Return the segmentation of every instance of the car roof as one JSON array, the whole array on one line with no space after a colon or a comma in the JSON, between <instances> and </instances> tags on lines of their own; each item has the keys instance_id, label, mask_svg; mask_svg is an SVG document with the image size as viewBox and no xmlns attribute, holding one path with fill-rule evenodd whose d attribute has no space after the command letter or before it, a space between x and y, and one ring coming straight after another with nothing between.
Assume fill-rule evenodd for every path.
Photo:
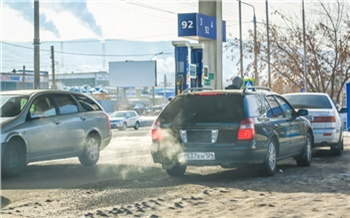
<instances>
[{"instance_id":1,"label":"car roof","mask_svg":"<svg viewBox=\"0 0 350 218\"><path fill-rule=\"evenodd\" d=\"M293 93L289 93L283 94L283 96L294 95L316 95L323 96L328 95L327 93L309 92L297 92Z\"/></svg>"},{"instance_id":2,"label":"car roof","mask_svg":"<svg viewBox=\"0 0 350 218\"><path fill-rule=\"evenodd\" d=\"M6 94L23 95L31 95L41 93L68 93L79 94L83 94L83 93L67 91L66 90L62 90L44 89L31 89L29 90L16 90L2 91L1 90L0 95Z\"/></svg>"},{"instance_id":3,"label":"car roof","mask_svg":"<svg viewBox=\"0 0 350 218\"><path fill-rule=\"evenodd\" d=\"M253 87L248 87L244 89L227 89L213 90L209 90L195 91L191 92L181 93L181 95L194 95L203 94L203 95L207 94L209 95L213 93L224 94L240 94L242 95L248 93L246 94L253 93L260 93L262 92L268 94L279 94L270 90L269 88L265 87L257 87L251 86Z\"/></svg>"}]
</instances>

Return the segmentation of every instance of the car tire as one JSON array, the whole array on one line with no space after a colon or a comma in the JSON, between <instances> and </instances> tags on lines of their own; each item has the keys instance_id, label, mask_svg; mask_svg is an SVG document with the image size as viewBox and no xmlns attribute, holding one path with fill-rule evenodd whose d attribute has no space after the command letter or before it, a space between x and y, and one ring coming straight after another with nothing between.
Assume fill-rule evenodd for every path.
<instances>
[{"instance_id":1,"label":"car tire","mask_svg":"<svg viewBox=\"0 0 350 218\"><path fill-rule=\"evenodd\" d=\"M298 166L310 166L312 159L312 138L310 133L307 133L306 138L306 143L305 147L303 151L299 156L295 158L296 161Z\"/></svg>"},{"instance_id":2,"label":"car tire","mask_svg":"<svg viewBox=\"0 0 350 218\"><path fill-rule=\"evenodd\" d=\"M138 130L140 126L139 122L137 121L134 127L135 130Z\"/></svg>"},{"instance_id":3,"label":"car tire","mask_svg":"<svg viewBox=\"0 0 350 218\"><path fill-rule=\"evenodd\" d=\"M331 148L332 154L336 156L340 156L342 153L342 152L344 149L343 138L341 134L339 141L336 146L332 147Z\"/></svg>"},{"instance_id":4,"label":"car tire","mask_svg":"<svg viewBox=\"0 0 350 218\"><path fill-rule=\"evenodd\" d=\"M182 165L178 164L168 169L166 169L167 172L169 176L176 177L180 177L184 176L185 172L187 168L187 166L186 165Z\"/></svg>"},{"instance_id":5,"label":"car tire","mask_svg":"<svg viewBox=\"0 0 350 218\"><path fill-rule=\"evenodd\" d=\"M275 172L277 167L277 156L276 143L274 139L273 139L269 142L268 147L268 148L264 162L261 165L259 171L258 169L258 173L262 176L270 176L274 175Z\"/></svg>"},{"instance_id":6,"label":"car tire","mask_svg":"<svg viewBox=\"0 0 350 218\"><path fill-rule=\"evenodd\" d=\"M97 136L94 135L90 136L92 135L88 136L85 142L85 144L83 152L79 157L79 160L82 165L86 166L90 166L94 165L98 162L100 154L99 145L99 141Z\"/></svg>"},{"instance_id":7,"label":"car tire","mask_svg":"<svg viewBox=\"0 0 350 218\"><path fill-rule=\"evenodd\" d=\"M127 128L127 123L125 121L120 129L121 131L125 131Z\"/></svg>"},{"instance_id":8,"label":"car tire","mask_svg":"<svg viewBox=\"0 0 350 218\"><path fill-rule=\"evenodd\" d=\"M19 174L23 171L26 166L26 156L25 151L23 147L18 140L11 140L5 149L3 154L2 155L2 160L1 165L2 175L5 177L10 177L15 176Z\"/></svg>"}]
</instances>

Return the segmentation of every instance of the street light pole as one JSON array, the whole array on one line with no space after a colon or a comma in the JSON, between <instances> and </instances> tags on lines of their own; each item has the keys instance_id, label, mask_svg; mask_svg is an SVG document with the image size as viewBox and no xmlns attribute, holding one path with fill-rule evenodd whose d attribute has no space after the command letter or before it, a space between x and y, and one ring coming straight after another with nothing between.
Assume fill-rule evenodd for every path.
<instances>
[{"instance_id":1,"label":"street light pole","mask_svg":"<svg viewBox=\"0 0 350 218\"><path fill-rule=\"evenodd\" d=\"M254 85L259 85L259 78L257 70L257 44L256 27L256 22L255 7L252 5L248 3L242 2L240 2L246 5L251 6L253 9L254 17L253 15L254 29L254 74L255 80Z\"/></svg>"},{"instance_id":2,"label":"street light pole","mask_svg":"<svg viewBox=\"0 0 350 218\"><path fill-rule=\"evenodd\" d=\"M268 64L267 62L268 66L268 85L270 89L271 87L271 81L270 64L270 48L269 31L269 23L268 6L268 0L266 0L266 22L267 26L266 24L267 32L267 56Z\"/></svg>"},{"instance_id":3,"label":"street light pole","mask_svg":"<svg viewBox=\"0 0 350 218\"><path fill-rule=\"evenodd\" d=\"M239 6L239 26L240 32L239 30L240 34L240 64L241 78L244 79L243 68L243 54L242 37L242 27L241 10L241 0L238 0Z\"/></svg>"},{"instance_id":4,"label":"street light pole","mask_svg":"<svg viewBox=\"0 0 350 218\"><path fill-rule=\"evenodd\" d=\"M304 88L305 92L309 91L307 89L307 73L306 52L306 47L305 26L305 19L304 4L304 0L302 0L302 13L303 29L303 38L304 54Z\"/></svg>"}]
</instances>

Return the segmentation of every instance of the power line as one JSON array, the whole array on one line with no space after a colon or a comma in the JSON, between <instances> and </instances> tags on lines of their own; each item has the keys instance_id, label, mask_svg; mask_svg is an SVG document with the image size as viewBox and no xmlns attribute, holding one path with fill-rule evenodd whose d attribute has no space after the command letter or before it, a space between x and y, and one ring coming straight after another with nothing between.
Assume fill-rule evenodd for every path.
<instances>
[{"instance_id":1,"label":"power line","mask_svg":"<svg viewBox=\"0 0 350 218\"><path fill-rule=\"evenodd\" d=\"M74 55L86 56L109 57L125 57L125 56L129 57L133 57L148 56L152 55L155 53L139 54L99 54L85 53L67 52L59 51L55 51L55 53L65 54ZM1 41L1 43L12 46L28 49L34 49L31 47L23 46ZM173 54L173 52L164 52L165 55ZM50 50L44 49L40 49L41 51L50 52Z\"/></svg>"}]
</instances>

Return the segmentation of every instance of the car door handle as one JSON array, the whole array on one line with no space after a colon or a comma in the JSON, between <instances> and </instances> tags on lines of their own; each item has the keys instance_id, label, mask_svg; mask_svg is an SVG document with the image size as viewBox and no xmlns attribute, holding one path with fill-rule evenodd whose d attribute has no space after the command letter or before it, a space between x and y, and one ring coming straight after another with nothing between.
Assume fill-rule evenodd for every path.
<instances>
[{"instance_id":1,"label":"car door handle","mask_svg":"<svg viewBox=\"0 0 350 218\"><path fill-rule=\"evenodd\" d=\"M88 116L84 115L79 118L84 121L88 118L86 117Z\"/></svg>"},{"instance_id":2,"label":"car door handle","mask_svg":"<svg viewBox=\"0 0 350 218\"><path fill-rule=\"evenodd\" d=\"M62 121L57 119L56 118L53 122L54 124L59 125Z\"/></svg>"}]
</instances>

